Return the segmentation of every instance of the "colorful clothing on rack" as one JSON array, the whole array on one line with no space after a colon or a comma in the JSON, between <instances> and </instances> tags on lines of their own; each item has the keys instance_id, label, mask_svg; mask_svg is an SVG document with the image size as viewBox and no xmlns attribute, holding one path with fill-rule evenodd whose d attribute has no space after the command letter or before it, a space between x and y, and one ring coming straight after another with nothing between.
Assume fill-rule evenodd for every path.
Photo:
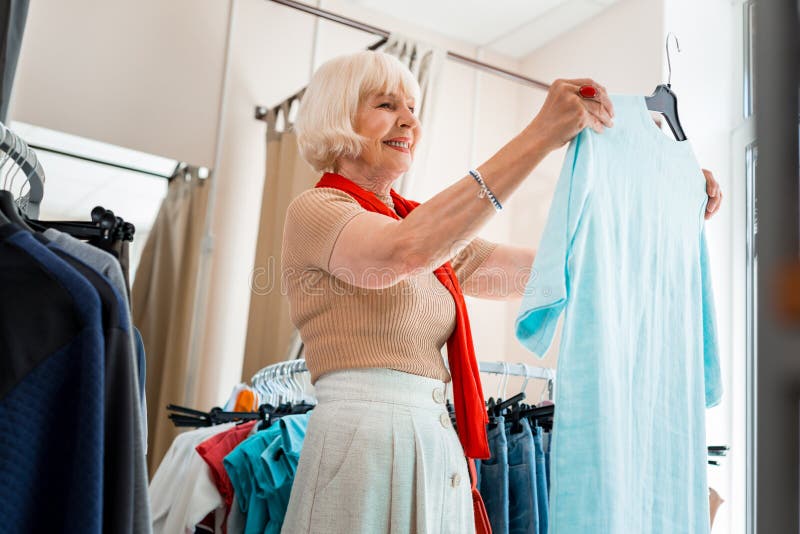
<instances>
[{"instance_id":1,"label":"colorful clothing on rack","mask_svg":"<svg viewBox=\"0 0 800 534\"><path fill-rule=\"evenodd\" d=\"M225 525L227 525L227 519L230 513L234 496L234 490L230 479L224 467L223 461L226 456L246 439L253 431L257 421L240 424L228 430L214 435L197 445L196 450L209 467L213 481L222 497L225 507ZM227 528L223 526L223 532L226 532Z\"/></svg>"},{"instance_id":2,"label":"colorful clothing on rack","mask_svg":"<svg viewBox=\"0 0 800 534\"><path fill-rule=\"evenodd\" d=\"M154 475L149 488L153 519L153 534L182 534L186 532L193 533L195 526L199 523L211 512L220 511L220 516L224 515L224 501L214 482L210 469L194 448L212 436L230 430L236 426L233 422L210 427L204 427L183 433L176 437Z\"/></svg>"},{"instance_id":3,"label":"colorful clothing on rack","mask_svg":"<svg viewBox=\"0 0 800 534\"><path fill-rule=\"evenodd\" d=\"M303 414L283 416L266 429L259 431L245 440L224 458L223 463L234 491L238 505L246 517L244 530L245 534L278 534L281 530L288 505L297 464L308 420L312 412Z\"/></svg>"},{"instance_id":4,"label":"colorful clothing on rack","mask_svg":"<svg viewBox=\"0 0 800 534\"><path fill-rule=\"evenodd\" d=\"M566 310L559 354L554 425L551 447L550 534L640 532L652 534L701 534L710 531L706 475L705 409L718 403L722 392L710 271L704 228L707 184L688 143L670 139L654 124L642 96L614 96L615 126L599 134L585 128L570 144L516 324L516 335L525 346L542 357L550 347L560 314Z\"/></svg>"}]
</instances>

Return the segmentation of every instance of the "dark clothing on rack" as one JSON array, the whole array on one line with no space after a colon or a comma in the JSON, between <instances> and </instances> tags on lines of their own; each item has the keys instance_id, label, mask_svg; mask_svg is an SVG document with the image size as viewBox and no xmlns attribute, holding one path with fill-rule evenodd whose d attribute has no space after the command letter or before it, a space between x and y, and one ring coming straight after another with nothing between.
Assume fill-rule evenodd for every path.
<instances>
[{"instance_id":1,"label":"dark clothing on rack","mask_svg":"<svg viewBox=\"0 0 800 534\"><path fill-rule=\"evenodd\" d=\"M125 303L112 287L110 282L92 268L40 235L33 236L90 282L97 292L102 304L102 323L105 345L105 363L103 417L104 452L103 511L103 532L133 533L134 515L137 505L133 489L138 482L146 487L146 480L136 480L137 469L144 469L144 462L137 466L135 443L141 443L142 437L135 429L134 425L140 424L140 416L135 413L138 408L137 378L132 364L134 357L130 331L126 327L126 314ZM139 475L147 477L144 471Z\"/></svg>"},{"instance_id":2,"label":"dark clothing on rack","mask_svg":"<svg viewBox=\"0 0 800 534\"><path fill-rule=\"evenodd\" d=\"M74 402L52 401L49 406L59 406L70 411L56 416L61 425L73 425L75 421L90 425L101 441L96 463L86 474L98 494L94 508L70 504L71 513L78 514L85 520L84 527L68 528L56 515L51 529L86 532L138 533L151 531L142 427L141 402L137 377L135 348L127 300L97 268L104 269L107 265L91 262L91 253L82 254L89 264L76 257L61 244L13 225L4 227L5 242L25 245L37 254L34 258L46 267L57 284L56 289L29 277L36 271L30 263L20 265L21 254L3 254L0 272L0 286L3 290L1 305L9 308L0 321L3 342L35 347L37 341L51 339L43 330L53 325L70 324L77 319L74 300L57 307L59 290L63 291L63 279L76 280L97 305L97 313L88 324L99 333L100 344L92 349L94 375L66 373L59 389L80 396L83 392L100 390L92 400L92 410ZM50 456L78 473L84 460L78 455L74 466L70 461L76 453L66 453L61 446L62 433L69 439L70 428L59 429L48 420L54 416L43 410L49 419L36 425L57 437L59 444L58 455L48 450L48 461L39 456L32 458L27 466L30 492L12 495L7 502L16 508L33 510L41 502L52 502L42 496L42 488L55 486L61 494L75 496L84 493L80 481L47 468ZM37 374L46 362L25 374L19 373L17 378L38 394L50 393L51 386L48 377ZM17 432L15 446L20 450L41 448L52 440L43 435L35 438ZM33 518L26 512L19 516L20 531L38 531L40 518ZM8 351L3 351L3 365L20 360L4 357ZM25 417L33 410L39 411L35 398ZM92 247L77 240L73 247ZM53 502L63 502L54 493Z\"/></svg>"},{"instance_id":3,"label":"dark clothing on rack","mask_svg":"<svg viewBox=\"0 0 800 534\"><path fill-rule=\"evenodd\" d=\"M10 532L101 532L103 449L102 411L104 395L104 355L100 299L90 283L26 232L13 225L0 225L0 308L2 312L0 343L3 388L0 403L0 515L3 519L3 530Z\"/></svg>"},{"instance_id":4,"label":"dark clothing on rack","mask_svg":"<svg viewBox=\"0 0 800 534\"><path fill-rule=\"evenodd\" d=\"M138 381L139 393L143 407L142 412L144 428L146 429L146 411L145 407L146 365L146 355L144 343L142 336L138 328L133 327L133 332L137 359ZM146 442L146 435L145 437L145 444Z\"/></svg>"},{"instance_id":5,"label":"dark clothing on rack","mask_svg":"<svg viewBox=\"0 0 800 534\"><path fill-rule=\"evenodd\" d=\"M118 240L113 243L112 248L112 253L118 260L123 272L125 282L125 286L128 300L130 300L130 286L129 263L129 245L128 241L122 240Z\"/></svg>"},{"instance_id":6,"label":"dark clothing on rack","mask_svg":"<svg viewBox=\"0 0 800 534\"><path fill-rule=\"evenodd\" d=\"M144 349L141 334L131 325L129 291L125 270L118 259L112 253L90 245L64 232L50 228L45 231L43 235L71 255L91 267L106 278L117 293L122 297L125 317L121 320L124 328L133 330L135 351L137 356L137 370L142 410L142 414L146 414L146 408L144 391L145 385L145 372ZM146 426L143 421L142 427L146 437Z\"/></svg>"}]
</instances>

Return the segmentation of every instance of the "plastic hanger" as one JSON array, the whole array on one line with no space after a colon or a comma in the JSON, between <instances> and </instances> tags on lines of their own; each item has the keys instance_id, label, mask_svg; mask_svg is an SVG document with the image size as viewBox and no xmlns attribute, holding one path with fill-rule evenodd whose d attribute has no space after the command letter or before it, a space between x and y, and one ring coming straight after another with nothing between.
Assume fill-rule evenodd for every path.
<instances>
[{"instance_id":1,"label":"plastic hanger","mask_svg":"<svg viewBox=\"0 0 800 534\"><path fill-rule=\"evenodd\" d=\"M21 215L13 195L10 190L0 189L0 211L4 215L4 219L21 227L31 232L34 231L25 221ZM17 164L17 168L11 176L13 185L13 178L17 173L22 162L15 159L13 161ZM6 171L3 186L8 182L8 178L11 173L13 165ZM9 158L7 153L0 166L1 170ZM15 136L14 140L16 148L17 145Z\"/></svg>"},{"instance_id":2,"label":"plastic hanger","mask_svg":"<svg viewBox=\"0 0 800 534\"><path fill-rule=\"evenodd\" d=\"M644 98L648 109L662 114L666 120L673 134L678 141L684 141L687 139L679 119L677 107L677 97L671 89L671 72L672 74L669 45L669 39L671 35L674 39L679 53L680 49L678 41L674 34L668 33L666 41L666 47L668 66L668 83L658 85L652 95Z\"/></svg>"}]
</instances>

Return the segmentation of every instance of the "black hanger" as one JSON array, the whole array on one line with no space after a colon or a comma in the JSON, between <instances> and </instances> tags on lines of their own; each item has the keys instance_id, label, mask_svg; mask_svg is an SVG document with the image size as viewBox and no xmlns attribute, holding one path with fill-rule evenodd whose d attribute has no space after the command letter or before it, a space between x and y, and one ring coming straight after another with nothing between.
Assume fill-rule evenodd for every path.
<instances>
[{"instance_id":1,"label":"black hanger","mask_svg":"<svg viewBox=\"0 0 800 534\"><path fill-rule=\"evenodd\" d=\"M50 228L66 233L76 238L88 241L91 244L109 252L114 242L123 241L132 241L135 233L135 226L114 215L113 211L97 206L91 212L91 221L50 221L25 219L29 225L39 231L43 231Z\"/></svg>"},{"instance_id":2,"label":"black hanger","mask_svg":"<svg viewBox=\"0 0 800 534\"><path fill-rule=\"evenodd\" d=\"M270 404L262 404L259 408L259 418L261 422L258 429L262 430L267 428L277 420L286 415L294 415L303 414L315 408L317 406L303 401L298 403L283 403L276 407Z\"/></svg>"},{"instance_id":3,"label":"black hanger","mask_svg":"<svg viewBox=\"0 0 800 534\"><path fill-rule=\"evenodd\" d=\"M228 412L224 411L219 407L212 408L209 412L205 412L177 405L169 404L166 409L172 412L167 415L175 426L205 427L224 423L241 421L256 420L260 418L260 412Z\"/></svg>"},{"instance_id":4,"label":"black hanger","mask_svg":"<svg viewBox=\"0 0 800 534\"><path fill-rule=\"evenodd\" d=\"M678 115L677 106L677 97L670 87L670 84L661 84L656 87L655 92L650 96L645 98L648 110L659 112L663 115L675 138L679 141L685 141L687 138L684 132Z\"/></svg>"},{"instance_id":5,"label":"black hanger","mask_svg":"<svg viewBox=\"0 0 800 534\"><path fill-rule=\"evenodd\" d=\"M521 411L519 416L527 418L531 421L532 427L539 426L545 431L550 431L552 428L552 422L554 415L554 405L546 405L548 406L536 407L532 407Z\"/></svg>"},{"instance_id":6,"label":"black hanger","mask_svg":"<svg viewBox=\"0 0 800 534\"><path fill-rule=\"evenodd\" d=\"M727 455L727 451L731 448L725 445L722 446L708 446L707 448L709 457L710 456L724 457Z\"/></svg>"},{"instance_id":7,"label":"black hanger","mask_svg":"<svg viewBox=\"0 0 800 534\"><path fill-rule=\"evenodd\" d=\"M19 209L11 192L0 188L0 211L8 222L14 223L29 231L33 232L34 231L26 222L20 214Z\"/></svg>"},{"instance_id":8,"label":"black hanger","mask_svg":"<svg viewBox=\"0 0 800 534\"><path fill-rule=\"evenodd\" d=\"M502 399L498 399L497 403L491 408L493 411L493 415L498 416L503 415L503 411L510 407L514 406L526 398L525 392L521 392L516 395L504 401Z\"/></svg>"},{"instance_id":9,"label":"black hanger","mask_svg":"<svg viewBox=\"0 0 800 534\"><path fill-rule=\"evenodd\" d=\"M525 405L519 403L515 403L511 406L510 406L506 415L506 422L510 422L510 427L509 434L518 434L523 432L523 426L520 421L521 421L520 415L521 411Z\"/></svg>"},{"instance_id":10,"label":"black hanger","mask_svg":"<svg viewBox=\"0 0 800 534\"><path fill-rule=\"evenodd\" d=\"M667 84L659 84L651 96L645 97L645 101L648 109L662 114L666 120L676 140L683 141L687 139L679 119L677 107L677 96L671 89L671 65L669 47L669 37L671 36L675 38L677 50L680 52L679 44L674 34L670 33L667 36L666 48L669 73Z\"/></svg>"},{"instance_id":11,"label":"black hanger","mask_svg":"<svg viewBox=\"0 0 800 534\"><path fill-rule=\"evenodd\" d=\"M11 223L10 219L7 217L5 215L2 210L1 208L0 211L0 224L7 224Z\"/></svg>"}]
</instances>

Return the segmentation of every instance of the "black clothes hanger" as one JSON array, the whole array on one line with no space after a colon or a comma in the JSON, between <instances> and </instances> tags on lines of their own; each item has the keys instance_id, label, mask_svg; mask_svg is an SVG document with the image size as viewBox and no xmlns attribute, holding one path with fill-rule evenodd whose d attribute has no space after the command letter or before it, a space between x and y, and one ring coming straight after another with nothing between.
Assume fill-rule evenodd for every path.
<instances>
[{"instance_id":1,"label":"black clothes hanger","mask_svg":"<svg viewBox=\"0 0 800 534\"><path fill-rule=\"evenodd\" d=\"M20 213L17 205L11 192L0 188L0 213L2 213L7 222L10 222L16 224L29 231L33 232L35 230L30 227Z\"/></svg>"},{"instance_id":2,"label":"black clothes hanger","mask_svg":"<svg viewBox=\"0 0 800 534\"><path fill-rule=\"evenodd\" d=\"M539 426L545 431L549 431L552 430L552 422L554 415L554 405L546 405L548 406L536 407L520 410L519 418L527 418L530 420L532 427Z\"/></svg>"},{"instance_id":3,"label":"black clothes hanger","mask_svg":"<svg viewBox=\"0 0 800 534\"><path fill-rule=\"evenodd\" d=\"M169 404L166 409L171 412L168 416L175 426L204 427L216 425L231 422L255 420L260 418L259 412L225 412L219 407L212 408L209 412L205 412L177 405Z\"/></svg>"},{"instance_id":4,"label":"black clothes hanger","mask_svg":"<svg viewBox=\"0 0 800 534\"><path fill-rule=\"evenodd\" d=\"M310 404L303 401L299 403L281 403L277 408L269 404L261 405L259 409L260 418L262 421L259 426L259 430L265 429L272 425L277 420L286 415L294 415L306 413L314 408L315 404Z\"/></svg>"},{"instance_id":5,"label":"black clothes hanger","mask_svg":"<svg viewBox=\"0 0 800 534\"><path fill-rule=\"evenodd\" d=\"M676 37L671 33L667 34L666 48L669 74L667 84L659 84L651 96L645 97L645 101L648 109L662 114L666 120L676 140L684 142L687 138L680 122L677 107L677 97L671 89L671 66L669 46L669 37L672 36L675 40L678 52L680 52L680 48Z\"/></svg>"},{"instance_id":6,"label":"black clothes hanger","mask_svg":"<svg viewBox=\"0 0 800 534\"><path fill-rule=\"evenodd\" d=\"M502 399L498 399L498 404L494 405L495 415L502 415L504 410L515 405L519 403L527 397L523 391L504 401Z\"/></svg>"},{"instance_id":7,"label":"black clothes hanger","mask_svg":"<svg viewBox=\"0 0 800 534\"><path fill-rule=\"evenodd\" d=\"M132 241L135 233L135 226L114 215L113 211L97 206L91 212L91 221L50 221L26 219L27 224L40 231L52 228L70 235L76 238L87 241L94 246L113 253L113 246L115 242L124 241Z\"/></svg>"},{"instance_id":8,"label":"black clothes hanger","mask_svg":"<svg viewBox=\"0 0 800 534\"><path fill-rule=\"evenodd\" d=\"M645 97L648 110L659 112L663 115L675 138L679 141L684 141L687 139L679 119L677 108L677 97L670 87L670 84L659 84L651 96Z\"/></svg>"},{"instance_id":9,"label":"black clothes hanger","mask_svg":"<svg viewBox=\"0 0 800 534\"><path fill-rule=\"evenodd\" d=\"M269 404L262 404L257 412L228 412L219 407L215 407L207 412L172 404L167 405L168 416L175 426L186 427L206 427L231 422L240 422L260 420L259 430L267 428L275 421L285 415L293 415L305 413L313 409L316 405L303 402L294 404L283 403L276 407Z\"/></svg>"},{"instance_id":10,"label":"black clothes hanger","mask_svg":"<svg viewBox=\"0 0 800 534\"><path fill-rule=\"evenodd\" d=\"M7 217L4 214L2 209L0 209L0 224L7 224L11 223L11 220Z\"/></svg>"}]
</instances>

